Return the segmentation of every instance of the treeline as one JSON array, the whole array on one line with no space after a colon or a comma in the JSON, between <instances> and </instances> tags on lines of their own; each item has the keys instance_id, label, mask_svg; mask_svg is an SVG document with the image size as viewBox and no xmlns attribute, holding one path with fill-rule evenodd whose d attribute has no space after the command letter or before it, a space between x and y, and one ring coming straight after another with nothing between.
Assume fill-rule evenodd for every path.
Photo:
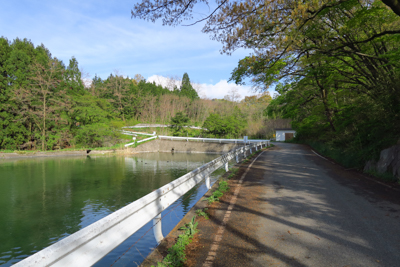
<instances>
[{"instance_id":1,"label":"treeline","mask_svg":"<svg viewBox=\"0 0 400 267\"><path fill-rule=\"evenodd\" d=\"M66 67L63 62L52 56L50 52L44 45L34 46L31 41L18 39L11 42L5 38L0 38L0 149L39 149L44 150L77 146L94 146L113 145L120 137L117 131L129 121L141 119L151 120L151 113L155 110L150 108L155 99L167 99L174 103L179 102L189 103L199 98L195 90L191 87L188 75L184 75L181 87L171 91L155 84L146 82L142 76L138 75L132 78L112 74L105 80L95 77L90 87L85 88L77 61L73 56Z\"/></svg>"},{"instance_id":2,"label":"treeline","mask_svg":"<svg viewBox=\"0 0 400 267\"><path fill-rule=\"evenodd\" d=\"M132 78L117 74L112 74L106 79L95 76L90 85L85 85L76 59L72 57L67 65L51 55L50 51L44 45L36 46L27 39L18 39L11 41L0 37L0 150L36 149L47 150L67 148L110 146L122 141L119 132L122 126L135 124L139 122L170 124L172 118L179 112L185 114L192 125L202 126L210 115L220 118L216 121L222 130L200 134L211 136L228 137L238 137L245 134L260 135L262 126L261 122L265 117L265 108L271 100L270 94L248 97L241 102L230 98L220 100L200 99L189 78L188 73L184 74L180 85L170 89L148 82L138 73Z\"/></svg>"}]
</instances>

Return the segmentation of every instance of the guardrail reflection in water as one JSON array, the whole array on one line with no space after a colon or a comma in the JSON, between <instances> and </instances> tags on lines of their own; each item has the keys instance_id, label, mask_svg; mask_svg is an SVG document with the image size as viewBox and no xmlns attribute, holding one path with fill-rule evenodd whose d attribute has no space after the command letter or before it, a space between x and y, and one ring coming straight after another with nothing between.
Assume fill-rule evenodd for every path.
<instances>
[{"instance_id":1,"label":"guardrail reflection in water","mask_svg":"<svg viewBox=\"0 0 400 267\"><path fill-rule=\"evenodd\" d=\"M139 199L111 214L67 237L27 258L19 262L15 266L91 266L102 258L146 224L153 219L154 226L153 231L158 243L162 241L161 222L161 212L172 204L197 184L205 180L207 188L210 189L210 174L222 166L228 171L228 162L235 158L238 163L240 155L246 156L248 150L251 154L253 149L257 149L269 145L269 140L266 140L241 147L222 156L190 172L166 185Z\"/></svg>"}]
</instances>

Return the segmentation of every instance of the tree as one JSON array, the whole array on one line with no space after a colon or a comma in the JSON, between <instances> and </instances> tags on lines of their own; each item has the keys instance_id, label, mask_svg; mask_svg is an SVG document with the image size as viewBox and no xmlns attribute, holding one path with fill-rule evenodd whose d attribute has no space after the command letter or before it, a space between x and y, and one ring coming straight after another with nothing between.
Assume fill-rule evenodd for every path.
<instances>
[{"instance_id":1,"label":"tree","mask_svg":"<svg viewBox=\"0 0 400 267\"><path fill-rule=\"evenodd\" d=\"M66 123L58 112L69 107L69 98L64 89L59 87L61 81L60 78L64 70L57 59L50 59L47 65L43 65L35 61L30 67L30 71L33 75L29 78L30 82L29 87L21 87L16 90L14 100L18 103L20 110L18 112L26 118L32 119L39 131L40 138L42 143L42 150L47 150L47 133L53 128L55 123Z\"/></svg>"},{"instance_id":2,"label":"tree","mask_svg":"<svg viewBox=\"0 0 400 267\"><path fill-rule=\"evenodd\" d=\"M99 84L99 91L102 92L98 95L102 98L106 98L114 107L118 111L119 115L124 122L126 120L127 110L131 106L131 102L134 97L133 93L131 90L132 81L128 78L125 78L117 73L115 75L111 74L103 83Z\"/></svg>"},{"instance_id":3,"label":"tree","mask_svg":"<svg viewBox=\"0 0 400 267\"><path fill-rule=\"evenodd\" d=\"M33 64L40 64L46 67L51 56L50 52L42 45L34 47L33 43L25 39L22 40L18 38L11 42L4 38L0 38L0 68L1 72L0 79L0 138L0 148L15 149L24 144L35 140L35 137L32 136L36 131L31 115L24 113L24 107L21 102L17 101L17 93L23 90L29 91L36 74L32 69Z\"/></svg>"},{"instance_id":4,"label":"tree","mask_svg":"<svg viewBox=\"0 0 400 267\"><path fill-rule=\"evenodd\" d=\"M192 86L188 75L187 73L184 73L182 80L182 83L180 89L179 95L188 97L189 98L192 100L197 99L199 99L199 97L196 91Z\"/></svg>"},{"instance_id":5,"label":"tree","mask_svg":"<svg viewBox=\"0 0 400 267\"><path fill-rule=\"evenodd\" d=\"M78 66L78 62L75 57L72 57L69 62L69 64L65 71L64 76L64 81L66 84L67 89L67 93L71 95L76 94L81 94L81 96L84 92L84 85L81 72Z\"/></svg>"},{"instance_id":6,"label":"tree","mask_svg":"<svg viewBox=\"0 0 400 267\"><path fill-rule=\"evenodd\" d=\"M173 135L176 136L181 136L187 133L187 131L184 126L188 126L190 122L190 120L187 116L187 115L182 112L178 112L175 116L171 118L171 127L173 131Z\"/></svg>"},{"instance_id":7,"label":"tree","mask_svg":"<svg viewBox=\"0 0 400 267\"><path fill-rule=\"evenodd\" d=\"M319 139L355 151L362 151L367 147L372 151L363 151L364 155L371 155L390 144L396 143L396 137L400 131L400 51L397 46L400 41L400 2L396 0L383 1L392 11L380 1L374 0L357 1L353 0L295 1L274 0L268 1L222 1L216 2L217 6L205 20L204 31L223 44L222 52L229 54L239 48L253 49L253 53L241 60L232 73L231 79L238 84L244 84L248 77L258 90L264 91L271 85L278 85L281 95L274 99L268 109L270 115L278 113L287 118L293 118L293 126L298 128L300 137ZM151 20L162 19L164 25L177 25L190 18L198 1L181 2L177 1L145 0L135 6L131 16ZM376 129L385 129L386 135L379 145L371 145L372 139L379 139Z\"/></svg>"},{"instance_id":8,"label":"tree","mask_svg":"<svg viewBox=\"0 0 400 267\"><path fill-rule=\"evenodd\" d=\"M140 74L135 74L135 75L132 81L136 84L134 85L138 85L141 81L146 81L146 79Z\"/></svg>"},{"instance_id":9,"label":"tree","mask_svg":"<svg viewBox=\"0 0 400 267\"><path fill-rule=\"evenodd\" d=\"M243 116L240 112L240 110L236 107L234 111L234 115L227 116L223 117L218 114L214 113L210 114L208 118L204 122L203 126L205 133L214 137L221 137L230 136L237 137L241 135L246 125Z\"/></svg>"},{"instance_id":10,"label":"tree","mask_svg":"<svg viewBox=\"0 0 400 267\"><path fill-rule=\"evenodd\" d=\"M182 112L177 112L175 116L171 118L171 126L170 126L173 130L175 135L183 134L187 132L185 128L185 127L189 125L190 121L190 120L187 116L187 115Z\"/></svg>"},{"instance_id":11,"label":"tree","mask_svg":"<svg viewBox=\"0 0 400 267\"><path fill-rule=\"evenodd\" d=\"M238 102L240 100L241 96L238 92L238 89L236 88L231 88L228 92L228 94L224 96L224 99L232 102Z\"/></svg>"},{"instance_id":12,"label":"tree","mask_svg":"<svg viewBox=\"0 0 400 267\"><path fill-rule=\"evenodd\" d=\"M311 20L319 14L332 7L343 4L351 3L353 0L342 0L306 1L286 1L280 0L258 1L236 1L232 2L225 0L215 0L215 8L211 9L209 15L188 25L192 25L206 20L207 24L202 31L208 31L215 22L222 23L225 18L228 28L235 28L236 22L243 23L247 23L246 15L269 15L268 11L272 12L279 11L285 12L286 16L288 20L284 17L277 21L277 25L281 26L281 29L291 25L284 22L292 20L297 25L301 25ZM136 4L131 12L132 18L137 18L150 20L154 22L161 18L163 25L170 25L174 26L188 20L192 20L194 11L196 4L204 3L210 5L210 1L197 1L191 0L186 2L175 0L166 1L164 0L142 0L142 2ZM397 0L382 0L384 4L391 8L394 13L400 16L400 2Z\"/></svg>"}]
</instances>

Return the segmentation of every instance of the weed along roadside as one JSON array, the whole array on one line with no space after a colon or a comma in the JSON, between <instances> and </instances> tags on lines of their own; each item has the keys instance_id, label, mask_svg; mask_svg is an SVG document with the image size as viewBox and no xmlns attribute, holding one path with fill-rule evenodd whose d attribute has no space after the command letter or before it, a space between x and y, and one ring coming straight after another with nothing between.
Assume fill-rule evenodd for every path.
<instances>
[{"instance_id":1,"label":"weed along roadside","mask_svg":"<svg viewBox=\"0 0 400 267\"><path fill-rule=\"evenodd\" d=\"M237 192L235 192L240 185L242 179L241 178L256 157L269 148L265 148L247 156L245 159L235 165L217 181L207 193L196 203L179 223L171 231L154 250L142 263L141 266L155 266L159 267L170 266L194 266L199 264L198 259L198 253L209 253L209 244L202 243L201 236L217 236L218 229L212 224L216 217L224 216L225 213L230 213L229 208L232 198L236 198Z\"/></svg>"}]
</instances>

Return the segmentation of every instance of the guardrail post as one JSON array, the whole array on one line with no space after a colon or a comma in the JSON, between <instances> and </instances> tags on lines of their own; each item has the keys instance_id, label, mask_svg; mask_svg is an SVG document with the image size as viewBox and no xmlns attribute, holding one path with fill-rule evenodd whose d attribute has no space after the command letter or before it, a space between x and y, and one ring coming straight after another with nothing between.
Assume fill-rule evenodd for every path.
<instances>
[{"instance_id":1,"label":"guardrail post","mask_svg":"<svg viewBox=\"0 0 400 267\"><path fill-rule=\"evenodd\" d=\"M164 237L163 238L161 223L161 213L154 217L153 222L153 231L157 244L160 244Z\"/></svg>"},{"instance_id":2,"label":"guardrail post","mask_svg":"<svg viewBox=\"0 0 400 267\"><path fill-rule=\"evenodd\" d=\"M210 178L208 175L205 180L206 185L207 189L211 189Z\"/></svg>"},{"instance_id":3,"label":"guardrail post","mask_svg":"<svg viewBox=\"0 0 400 267\"><path fill-rule=\"evenodd\" d=\"M225 169L227 173L229 170L228 162L227 162L223 165L225 165Z\"/></svg>"},{"instance_id":4,"label":"guardrail post","mask_svg":"<svg viewBox=\"0 0 400 267\"><path fill-rule=\"evenodd\" d=\"M252 148L250 146L250 154L252 154Z\"/></svg>"},{"instance_id":5,"label":"guardrail post","mask_svg":"<svg viewBox=\"0 0 400 267\"><path fill-rule=\"evenodd\" d=\"M239 158L237 154L236 157L236 163L239 163Z\"/></svg>"}]
</instances>

